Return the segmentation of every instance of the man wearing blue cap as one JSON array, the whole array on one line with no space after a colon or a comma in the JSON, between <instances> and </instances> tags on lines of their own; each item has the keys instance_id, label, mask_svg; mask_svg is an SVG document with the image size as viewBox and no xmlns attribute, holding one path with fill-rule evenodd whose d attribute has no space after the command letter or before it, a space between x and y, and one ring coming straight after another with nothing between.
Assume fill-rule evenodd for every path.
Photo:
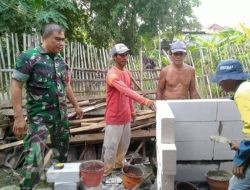
<instances>
[{"instance_id":1,"label":"man wearing blue cap","mask_svg":"<svg viewBox=\"0 0 250 190\"><path fill-rule=\"evenodd\" d=\"M196 88L195 77L195 71L193 67L184 63L184 62L186 55L186 45L184 42L180 41L176 41L171 45L170 52L170 56L172 63L161 70L157 88L156 99L160 100L175 99L196 99L200 98L200 97Z\"/></svg>"},{"instance_id":2,"label":"man wearing blue cap","mask_svg":"<svg viewBox=\"0 0 250 190\"><path fill-rule=\"evenodd\" d=\"M244 73L241 63L237 60L233 59L227 59L229 60L224 60L219 63L217 67L215 75L212 77L212 81L219 84L222 89L227 92L234 92L234 96L233 98L237 106L240 113L243 124L243 128L242 130L244 138L237 147L237 145L232 143L231 149L236 150L233 162L234 162L233 173L234 174L229 183L229 190L246 190L250 189L250 163L249 165L250 159L250 82L246 80L248 79L248 74Z\"/></svg>"}]
</instances>

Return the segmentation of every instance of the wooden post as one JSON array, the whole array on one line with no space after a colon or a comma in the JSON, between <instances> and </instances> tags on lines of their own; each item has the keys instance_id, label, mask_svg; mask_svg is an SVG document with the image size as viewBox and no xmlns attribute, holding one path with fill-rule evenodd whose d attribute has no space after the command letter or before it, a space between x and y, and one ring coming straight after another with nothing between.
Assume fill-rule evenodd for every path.
<instances>
[{"instance_id":1,"label":"wooden post","mask_svg":"<svg viewBox=\"0 0 250 190\"><path fill-rule=\"evenodd\" d=\"M140 87L142 91L143 89L143 67L142 52L142 48L140 48L140 52L139 56L140 62Z\"/></svg>"}]
</instances>

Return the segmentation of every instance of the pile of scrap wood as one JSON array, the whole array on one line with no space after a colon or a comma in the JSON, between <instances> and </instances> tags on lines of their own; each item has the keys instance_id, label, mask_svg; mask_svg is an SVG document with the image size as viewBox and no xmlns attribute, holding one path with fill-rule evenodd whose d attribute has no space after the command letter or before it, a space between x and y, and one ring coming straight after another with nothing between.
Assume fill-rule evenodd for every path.
<instances>
[{"instance_id":1,"label":"pile of scrap wood","mask_svg":"<svg viewBox=\"0 0 250 190\"><path fill-rule=\"evenodd\" d=\"M94 96L90 97L78 97L78 102L80 106L84 112L84 118L80 119L77 119L75 114L74 109L70 103L68 103L68 114L70 130L71 135L70 142L71 145L94 144L101 143L103 142L105 126L104 117L105 109L106 105L105 100L105 96ZM10 102L6 101L0 105L0 152L7 151L7 153L10 149L12 153L19 148L15 148L19 146L24 142L22 140L18 140L14 137L12 133L13 119L13 110ZM150 110L138 110L136 120L132 123L131 130L131 139L134 140L155 137L155 113Z\"/></svg>"}]
</instances>

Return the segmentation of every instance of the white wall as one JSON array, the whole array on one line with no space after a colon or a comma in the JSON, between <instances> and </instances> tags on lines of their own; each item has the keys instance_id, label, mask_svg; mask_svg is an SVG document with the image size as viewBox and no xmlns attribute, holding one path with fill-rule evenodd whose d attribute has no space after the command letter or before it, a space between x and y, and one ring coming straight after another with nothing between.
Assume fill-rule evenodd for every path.
<instances>
[{"instance_id":1,"label":"white wall","mask_svg":"<svg viewBox=\"0 0 250 190\"><path fill-rule=\"evenodd\" d=\"M174 138L177 151L176 159L182 163L177 165L176 174L176 180L185 181L202 181L206 180L205 175L206 171L211 169L222 168L231 171L232 165L231 161L234 155L234 151L231 150L228 144L217 143L210 140L210 136L215 135L219 135L227 137L232 140L239 142L242 137L241 128L242 130L242 124L239 113L236 106L232 100L224 99L202 99L198 100L179 100L157 101L157 112L165 113L164 118L163 122L157 120L161 117L156 118L158 123L162 123L163 126L157 128L157 141L164 142L162 143L171 142ZM168 127L168 125L175 125L172 127ZM175 133L175 137L170 136ZM168 106L165 105L167 101ZM162 105L166 107L165 109Z\"/></svg>"}]
</instances>

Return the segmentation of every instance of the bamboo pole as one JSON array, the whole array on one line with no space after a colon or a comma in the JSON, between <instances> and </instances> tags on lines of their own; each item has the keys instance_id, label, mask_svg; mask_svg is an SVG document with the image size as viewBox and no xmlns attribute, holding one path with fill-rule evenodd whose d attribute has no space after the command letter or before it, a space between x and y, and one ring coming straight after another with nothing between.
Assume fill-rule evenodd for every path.
<instances>
[{"instance_id":1,"label":"bamboo pole","mask_svg":"<svg viewBox=\"0 0 250 190\"><path fill-rule=\"evenodd\" d=\"M12 44L12 48L13 60L15 66L16 61L15 58L16 58L15 53L15 44L14 35L15 34L11 33ZM10 68L11 68L11 67L10 66Z\"/></svg>"},{"instance_id":2,"label":"bamboo pole","mask_svg":"<svg viewBox=\"0 0 250 190\"><path fill-rule=\"evenodd\" d=\"M15 42L16 50L16 55L19 55L20 53L18 41L18 37L16 32L15 35L15 40L16 44Z\"/></svg>"},{"instance_id":3,"label":"bamboo pole","mask_svg":"<svg viewBox=\"0 0 250 190\"><path fill-rule=\"evenodd\" d=\"M26 44L27 46L26 41L26 33L23 33L23 51L25 51L27 49Z\"/></svg>"},{"instance_id":4,"label":"bamboo pole","mask_svg":"<svg viewBox=\"0 0 250 190\"><path fill-rule=\"evenodd\" d=\"M11 65L10 52L9 37L8 33L7 35L6 33L6 41L7 55L7 69L11 69ZM5 81L8 85L10 83L11 79L11 73L7 72L5 75L5 76L6 81Z\"/></svg>"},{"instance_id":5,"label":"bamboo pole","mask_svg":"<svg viewBox=\"0 0 250 190\"><path fill-rule=\"evenodd\" d=\"M0 41L0 53L1 63L0 61L1 65L0 63L0 69L4 69L5 67L5 63L4 56L3 52L1 38ZM3 72L0 72L0 82L2 89L4 85L4 81L3 78L4 78L3 74L4 76Z\"/></svg>"},{"instance_id":6,"label":"bamboo pole","mask_svg":"<svg viewBox=\"0 0 250 190\"><path fill-rule=\"evenodd\" d=\"M142 52L142 48L140 48L140 55L139 53L140 63L139 61L140 65L140 86L141 90L145 89L143 87L143 67Z\"/></svg>"}]
</instances>

